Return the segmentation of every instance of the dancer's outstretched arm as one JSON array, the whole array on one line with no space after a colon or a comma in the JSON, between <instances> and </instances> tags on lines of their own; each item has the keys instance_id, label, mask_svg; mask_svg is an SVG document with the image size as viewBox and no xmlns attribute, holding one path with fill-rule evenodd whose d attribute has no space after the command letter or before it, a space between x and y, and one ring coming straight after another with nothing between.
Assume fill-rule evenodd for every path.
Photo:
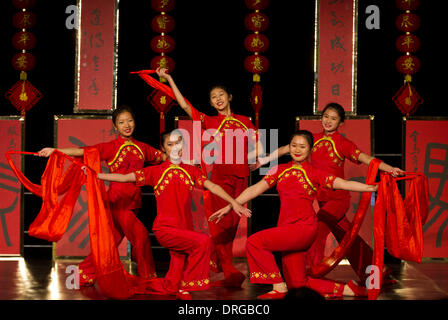
<instances>
[{"instance_id":1,"label":"dancer's outstretched arm","mask_svg":"<svg viewBox=\"0 0 448 320\"><path fill-rule=\"evenodd\" d=\"M167 80L176 98L176 100L184 111L187 113L190 118L192 118L192 113L190 105L188 104L178 88L173 79L171 75L167 73L167 69L165 68L158 68L156 71L159 77L163 78Z\"/></svg>"}]
</instances>

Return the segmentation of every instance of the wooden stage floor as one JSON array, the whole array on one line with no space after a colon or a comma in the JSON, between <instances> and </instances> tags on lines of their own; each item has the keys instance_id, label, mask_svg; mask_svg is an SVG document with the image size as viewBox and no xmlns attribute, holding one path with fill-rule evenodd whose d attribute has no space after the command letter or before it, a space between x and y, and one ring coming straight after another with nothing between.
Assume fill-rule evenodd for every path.
<instances>
[{"instance_id":1,"label":"wooden stage floor","mask_svg":"<svg viewBox=\"0 0 448 320\"><path fill-rule=\"evenodd\" d=\"M65 272L70 265L76 265L80 260L68 260L53 262L47 259L27 258L0 258L0 300L105 300L96 287L83 287L79 290L67 288L66 280L70 273ZM444 261L438 261L432 261L419 264L411 262L400 262L388 265L392 270L392 277L398 281L394 284L386 286L378 299L383 300L443 300L448 299L448 263ZM206 291L192 292L193 298L197 300L254 300L259 295L269 291L271 287L267 285L260 285L250 284L246 279L242 289L212 288ZM349 265L339 265L326 277L337 281L346 282L357 277ZM136 295L131 300L171 300L175 297L155 295ZM235 263L238 269L247 274L247 265L243 259ZM164 275L159 270L166 272L167 263L160 263L156 265L159 275ZM211 281L219 280L222 275L212 274ZM356 298L344 297L343 300L352 300Z\"/></svg>"}]
</instances>

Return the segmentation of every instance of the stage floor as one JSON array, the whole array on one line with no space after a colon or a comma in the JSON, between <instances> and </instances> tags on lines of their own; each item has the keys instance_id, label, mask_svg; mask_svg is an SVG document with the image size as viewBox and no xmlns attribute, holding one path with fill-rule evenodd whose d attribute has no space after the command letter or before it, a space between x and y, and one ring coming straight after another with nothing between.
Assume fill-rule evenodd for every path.
<instances>
[{"instance_id":1,"label":"stage floor","mask_svg":"<svg viewBox=\"0 0 448 320\"><path fill-rule=\"evenodd\" d=\"M79 290L67 288L66 282L68 275L73 274L68 267L77 264L80 260L68 260L58 261L53 264L51 260L46 259L0 258L0 300L101 300L105 299L95 287L83 287ZM448 262L431 261L419 264L410 262L403 262L388 265L392 270L392 277L398 281L394 284L386 286L378 299L383 300L435 300L448 299ZM253 300L259 295L269 291L272 286L251 284L246 279L242 289L212 288L206 291L192 292L193 298L197 300ZM327 277L334 280L345 282L351 279L358 279L349 265L338 265ZM171 300L175 297L156 295L135 295L132 300ZM238 269L247 274L247 266L245 260L241 260L236 263ZM157 263L157 270L167 270L167 263ZM211 281L222 279L222 274L212 274ZM343 300L352 300L356 298L344 297ZM159 276L164 274L159 271ZM129 269L129 263L125 267Z\"/></svg>"}]
</instances>

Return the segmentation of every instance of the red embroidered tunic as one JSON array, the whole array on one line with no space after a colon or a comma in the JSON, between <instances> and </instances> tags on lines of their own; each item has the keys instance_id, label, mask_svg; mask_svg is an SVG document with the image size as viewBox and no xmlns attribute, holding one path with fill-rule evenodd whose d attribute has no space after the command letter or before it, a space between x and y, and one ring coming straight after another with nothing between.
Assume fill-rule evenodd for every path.
<instances>
[{"instance_id":1,"label":"red embroidered tunic","mask_svg":"<svg viewBox=\"0 0 448 320\"><path fill-rule=\"evenodd\" d=\"M360 163L358 159L361 152L355 144L336 131L330 135L325 135L324 132L318 133L313 135L314 139L314 145L312 150L311 161L314 166L322 169L336 176L344 179L344 162L346 158L356 164ZM317 197L318 201L327 201L333 199L339 199L350 198L349 192L345 190L320 190Z\"/></svg>"},{"instance_id":2,"label":"red embroidered tunic","mask_svg":"<svg viewBox=\"0 0 448 320\"><path fill-rule=\"evenodd\" d=\"M98 149L100 155L100 159L106 161L108 167L111 173L117 173L126 174L143 168L145 162L156 164L162 162L162 152L142 142L133 139L127 140L119 137L109 142L102 143L92 146ZM137 209L141 207L141 190L133 183L122 183L110 182L108 193L109 201L112 206L124 209Z\"/></svg>"},{"instance_id":3,"label":"red embroidered tunic","mask_svg":"<svg viewBox=\"0 0 448 320\"><path fill-rule=\"evenodd\" d=\"M336 177L335 175L319 170L306 161L299 165L291 162L273 167L263 179L272 187L276 184L281 204L278 225L291 224L307 219L315 214L312 204L319 186L329 189L333 189L333 183Z\"/></svg>"},{"instance_id":4,"label":"red embroidered tunic","mask_svg":"<svg viewBox=\"0 0 448 320\"><path fill-rule=\"evenodd\" d=\"M161 164L156 166L146 167L141 170L135 171L137 186L149 185L154 187L157 204L157 214L153 226L153 230L157 230L160 227L164 226L184 229L193 230L191 210L192 192L194 187L203 189L203 183L208 178L204 176L199 168L189 165L183 163L176 165L167 160Z\"/></svg>"},{"instance_id":5,"label":"red embroidered tunic","mask_svg":"<svg viewBox=\"0 0 448 320\"><path fill-rule=\"evenodd\" d=\"M199 115L200 120L202 125L202 129L211 131L208 132L215 138L210 138L211 142L216 141L218 144L218 152L210 155L217 157L217 161L221 158L221 164L215 163L213 168L214 174L219 174L234 175L240 177L247 177L249 173L247 156L248 152L248 142L256 144L258 132L248 117L242 115L232 114L227 117L223 115L219 114L215 116L209 116L196 111ZM229 132L226 136L226 129L233 130L235 138L229 140L230 137ZM240 145L243 140L245 145ZM226 150L226 143L228 146Z\"/></svg>"}]
</instances>

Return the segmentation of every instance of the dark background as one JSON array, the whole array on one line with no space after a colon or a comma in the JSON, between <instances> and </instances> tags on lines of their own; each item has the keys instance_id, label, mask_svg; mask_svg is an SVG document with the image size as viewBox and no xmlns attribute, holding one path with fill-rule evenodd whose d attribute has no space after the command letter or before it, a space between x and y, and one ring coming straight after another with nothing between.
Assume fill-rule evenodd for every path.
<instances>
[{"instance_id":1,"label":"dark background","mask_svg":"<svg viewBox=\"0 0 448 320\"><path fill-rule=\"evenodd\" d=\"M186 1L179 0L171 14L176 22L176 28L170 35L176 40L176 48L170 55L177 65L172 75L184 95L202 112L214 114L208 103L208 89L213 84L222 83L231 89L233 96L232 107L235 113L254 116L249 100L253 77L245 70L243 62L248 53L243 46L244 39L250 32L244 28L244 18L250 11L241 0ZM285 144L295 127L296 116L313 114L313 85L314 1L273 0L264 12L269 16L270 26L264 34L270 39L270 47L266 54L270 62L270 70L262 76L263 108L260 114L260 128L279 128L279 144ZM402 115L391 99L403 83L403 77L395 70L395 61L400 55L395 46L395 40L401 34L395 27L395 20L400 12L391 0L359 0L357 106L358 115L375 115L375 142L374 149L376 154L400 154L402 150ZM36 56L37 66L27 74L29 81L43 93L43 99L26 114L26 151L36 151L53 144L53 114L73 115L76 31L66 29L65 21L68 16L65 12L67 5L76 4L75 0L37 0L35 7L31 9L37 16L36 26L31 29L39 42L31 52ZM156 13L151 9L150 0L121 0L119 28L118 103L130 105L136 113L137 127L135 138L155 146L159 143L159 115L145 99L152 91L139 77L128 72L149 68L150 59L155 55L150 48L150 40L156 35L151 29L150 21ZM425 101L416 112L415 116L448 116L444 89L447 73L445 58L444 35L445 9L440 1L423 1L416 12L421 18L423 26L415 33L423 44L416 54L422 62L422 68L413 78L413 85ZM0 115L18 115L17 110L2 96L19 78L19 72L11 67L11 58L17 51L11 44L11 39L16 30L12 25L12 15L18 11L9 0L0 3L0 40L3 44L0 54ZM253 201L254 215L252 222L252 232L275 225L279 204L277 198L265 196ZM45 165L45 160L25 158L25 174L38 182ZM368 30L365 25L366 9L370 4L380 7L380 30ZM40 209L40 200L28 194L25 201L25 231ZM141 218L150 230L154 214L154 200L147 198L140 212ZM165 118L168 127L173 125L174 117L185 115L178 106L174 106ZM401 167L401 157L382 155L385 162ZM25 237L25 245L39 241ZM258 181L259 175L253 174L253 181Z\"/></svg>"}]
</instances>

